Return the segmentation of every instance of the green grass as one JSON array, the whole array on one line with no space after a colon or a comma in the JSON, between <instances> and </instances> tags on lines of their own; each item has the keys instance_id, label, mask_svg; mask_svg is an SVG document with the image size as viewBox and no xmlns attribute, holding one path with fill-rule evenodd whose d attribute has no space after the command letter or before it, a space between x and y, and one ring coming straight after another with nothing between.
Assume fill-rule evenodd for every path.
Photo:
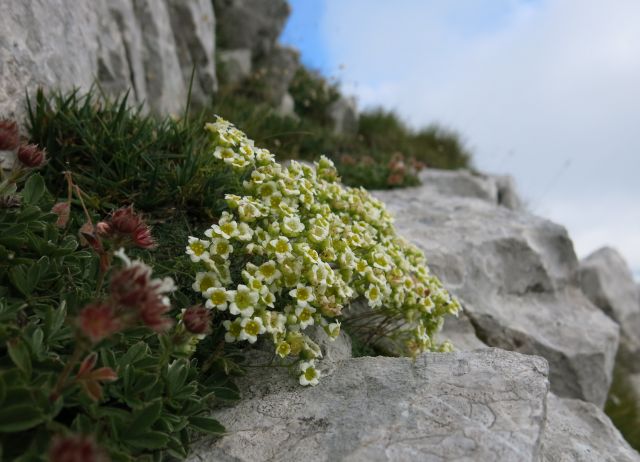
<instances>
[{"instance_id":1,"label":"green grass","mask_svg":"<svg viewBox=\"0 0 640 462\"><path fill-rule=\"evenodd\" d=\"M206 136L203 129L204 119L200 116L178 120L167 118L159 120L129 106L127 96L113 100L105 98L94 91L82 96L76 91L66 94L57 93L47 97L40 90L29 104L30 140L46 148L50 160L46 168L47 186L54 195L63 197L66 193L63 171L72 171L75 182L89 195L89 203L95 210L109 210L123 204L134 203L139 210L170 214L176 208L189 210L197 215L219 207L224 193L229 192L230 180L224 174L211 168L211 157L206 148Z\"/></svg>"},{"instance_id":2,"label":"green grass","mask_svg":"<svg viewBox=\"0 0 640 462\"><path fill-rule=\"evenodd\" d=\"M606 413L632 447L640 452L640 397L629 381L627 372L618 367L614 370L613 381L605 408Z\"/></svg>"}]
</instances>

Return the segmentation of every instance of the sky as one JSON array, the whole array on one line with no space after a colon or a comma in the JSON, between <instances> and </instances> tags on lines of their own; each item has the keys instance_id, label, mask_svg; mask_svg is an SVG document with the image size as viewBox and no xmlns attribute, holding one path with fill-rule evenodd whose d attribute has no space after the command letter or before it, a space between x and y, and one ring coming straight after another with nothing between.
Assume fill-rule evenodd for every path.
<instances>
[{"instance_id":1,"label":"sky","mask_svg":"<svg viewBox=\"0 0 640 462\"><path fill-rule=\"evenodd\" d=\"M293 12L280 41L300 48L303 63L338 81L344 93L355 96L361 109L381 106L395 111L414 128L436 123L452 128L462 135L473 154L475 167L488 173L508 173L515 177L520 193L532 212L567 226L580 258L607 244L622 252L640 281L640 63L640 0L290 0Z\"/></svg>"}]
</instances>

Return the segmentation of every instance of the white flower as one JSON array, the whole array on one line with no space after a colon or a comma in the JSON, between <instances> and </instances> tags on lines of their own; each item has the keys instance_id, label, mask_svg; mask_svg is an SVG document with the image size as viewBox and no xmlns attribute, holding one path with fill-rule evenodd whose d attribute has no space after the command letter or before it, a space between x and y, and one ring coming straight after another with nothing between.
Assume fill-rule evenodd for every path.
<instances>
[{"instance_id":1,"label":"white flower","mask_svg":"<svg viewBox=\"0 0 640 462\"><path fill-rule=\"evenodd\" d=\"M190 236L188 239L188 245L186 249L186 252L190 257L193 262L206 261L210 259L209 253L207 250L211 242Z\"/></svg>"},{"instance_id":2,"label":"white flower","mask_svg":"<svg viewBox=\"0 0 640 462\"><path fill-rule=\"evenodd\" d=\"M244 317L250 317L254 312L255 305L257 304L259 298L259 294L253 291L245 285L238 285L237 290L231 290L227 291L228 299L230 303L229 310L232 315L240 315Z\"/></svg>"},{"instance_id":3,"label":"white flower","mask_svg":"<svg viewBox=\"0 0 640 462\"><path fill-rule=\"evenodd\" d=\"M238 340L241 334L242 330L241 322L241 318L239 318L231 322L230 320L223 321L223 325L227 331L225 335L225 341L228 343L232 343Z\"/></svg>"},{"instance_id":4,"label":"white flower","mask_svg":"<svg viewBox=\"0 0 640 462\"><path fill-rule=\"evenodd\" d=\"M335 339L339 336L340 332L341 324L337 319L335 322L328 324L325 328L326 333L328 334L331 339Z\"/></svg>"},{"instance_id":5,"label":"white flower","mask_svg":"<svg viewBox=\"0 0 640 462\"><path fill-rule=\"evenodd\" d=\"M238 226L238 232L237 239L241 241L250 241L252 238L254 233L250 226L246 223L245 222L241 222Z\"/></svg>"},{"instance_id":6,"label":"white flower","mask_svg":"<svg viewBox=\"0 0 640 462\"><path fill-rule=\"evenodd\" d=\"M250 318L246 317L242 319L240 324L242 329L239 336L239 340L246 340L250 343L255 343L258 335L263 334L266 330L264 326L261 318L256 316L257 317Z\"/></svg>"},{"instance_id":7,"label":"white flower","mask_svg":"<svg viewBox=\"0 0 640 462\"><path fill-rule=\"evenodd\" d=\"M288 238L284 236L280 236L278 239L274 239L270 241L270 245L279 261L287 257L291 254L292 247L290 243Z\"/></svg>"},{"instance_id":8,"label":"white flower","mask_svg":"<svg viewBox=\"0 0 640 462\"><path fill-rule=\"evenodd\" d=\"M304 386L314 386L319 383L320 373L315 367L314 361L309 361L307 362L301 362L299 367L300 367L301 374L299 377L299 383Z\"/></svg>"},{"instance_id":9,"label":"white flower","mask_svg":"<svg viewBox=\"0 0 640 462\"><path fill-rule=\"evenodd\" d=\"M303 306L298 306L295 311L300 328L304 329L310 325L314 325L314 319L313 314L315 313L315 309L311 307L307 306L301 307Z\"/></svg>"},{"instance_id":10,"label":"white flower","mask_svg":"<svg viewBox=\"0 0 640 462\"><path fill-rule=\"evenodd\" d=\"M229 254L233 252L233 247L227 239L223 238L214 238L211 243L211 245L209 250L211 255L214 255L220 258L225 259L229 258Z\"/></svg>"},{"instance_id":11,"label":"white flower","mask_svg":"<svg viewBox=\"0 0 640 462\"><path fill-rule=\"evenodd\" d=\"M374 308L382 304L382 294L378 286L371 284L369 288L365 293L365 297L366 297L371 307Z\"/></svg>"},{"instance_id":12,"label":"white flower","mask_svg":"<svg viewBox=\"0 0 640 462\"><path fill-rule=\"evenodd\" d=\"M313 301L314 299L313 289L311 287L305 286L301 284L297 284L297 287L289 292L289 295L296 300L298 305L303 307L308 306L309 302Z\"/></svg>"},{"instance_id":13,"label":"white flower","mask_svg":"<svg viewBox=\"0 0 640 462\"><path fill-rule=\"evenodd\" d=\"M213 287L208 289L205 295L207 299L206 304L206 308L215 308L221 311L227 311L228 302L228 297L226 289L222 287Z\"/></svg>"},{"instance_id":14,"label":"white flower","mask_svg":"<svg viewBox=\"0 0 640 462\"><path fill-rule=\"evenodd\" d=\"M261 265L256 272L255 275L256 278L263 281L268 284L271 284L282 276L282 274L277 268L277 264L273 260L269 260Z\"/></svg>"},{"instance_id":15,"label":"white flower","mask_svg":"<svg viewBox=\"0 0 640 462\"><path fill-rule=\"evenodd\" d=\"M231 239L239 234L237 222L233 221L228 221L223 223L221 219L219 224L214 225L208 230L205 233L206 236L211 238L215 236L224 238L225 239Z\"/></svg>"},{"instance_id":16,"label":"white flower","mask_svg":"<svg viewBox=\"0 0 640 462\"><path fill-rule=\"evenodd\" d=\"M288 216L284 218L281 228L284 234L290 237L295 236L302 232L305 228L304 224L300 221L300 217L296 215L292 216Z\"/></svg>"},{"instance_id":17,"label":"white flower","mask_svg":"<svg viewBox=\"0 0 640 462\"><path fill-rule=\"evenodd\" d=\"M213 272L198 272L196 275L196 280L192 286L193 290L205 294L211 287L217 287L221 286L219 278L217 274Z\"/></svg>"}]
</instances>

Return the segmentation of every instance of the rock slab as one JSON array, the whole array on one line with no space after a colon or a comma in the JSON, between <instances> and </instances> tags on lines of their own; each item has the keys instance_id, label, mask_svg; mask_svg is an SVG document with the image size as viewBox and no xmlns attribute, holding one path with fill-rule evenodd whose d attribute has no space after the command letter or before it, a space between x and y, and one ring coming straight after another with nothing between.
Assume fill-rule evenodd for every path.
<instances>
[{"instance_id":1,"label":"rock slab","mask_svg":"<svg viewBox=\"0 0 640 462\"><path fill-rule=\"evenodd\" d=\"M541 460L545 462L640 462L640 456L624 439L605 414L598 408L592 404L577 400L560 398L550 392L547 401L547 419L542 440Z\"/></svg>"},{"instance_id":2,"label":"rock slab","mask_svg":"<svg viewBox=\"0 0 640 462\"><path fill-rule=\"evenodd\" d=\"M197 444L189 461L410 461L482 460L487 461L537 461L545 416L545 399L548 391L547 364L542 358L493 349L472 352L423 355L414 362L405 358L357 358L343 361L314 388L303 388L283 371L272 368L255 368L242 382L243 399L237 406L216 412L215 417L227 427L227 434L218 440Z\"/></svg>"},{"instance_id":3,"label":"rock slab","mask_svg":"<svg viewBox=\"0 0 640 462\"><path fill-rule=\"evenodd\" d=\"M146 102L149 109L162 114L177 114L184 108L192 69L196 68L192 97L194 103L205 103L216 88L215 63L215 23L212 3L208 0L191 0L187 2L172 0L7 0L0 3L0 116L20 118L25 114L24 102L27 90L32 95L36 88L66 91L76 87L86 91L96 81L108 94L119 96L130 89L131 102Z\"/></svg>"},{"instance_id":4,"label":"rock slab","mask_svg":"<svg viewBox=\"0 0 640 462\"><path fill-rule=\"evenodd\" d=\"M625 259L613 248L605 247L594 252L580 262L580 280L582 289L592 302L611 318L621 326L621 337L618 355L618 363L626 370L633 373L640 373L640 304L638 300L637 288L631 271Z\"/></svg>"},{"instance_id":5,"label":"rock slab","mask_svg":"<svg viewBox=\"0 0 640 462\"><path fill-rule=\"evenodd\" d=\"M398 232L424 249L431 269L462 302L467 316L474 326L478 337L486 344L523 353L543 356L549 361L551 387L559 396L586 400L604 406L610 383L619 339L618 326L587 299L579 288L578 262L571 241L563 227L520 210L515 211L497 204L497 187L487 179L479 180L464 172L432 173L432 178L439 175L448 179L426 184L422 187L374 193L395 215Z\"/></svg>"}]
</instances>

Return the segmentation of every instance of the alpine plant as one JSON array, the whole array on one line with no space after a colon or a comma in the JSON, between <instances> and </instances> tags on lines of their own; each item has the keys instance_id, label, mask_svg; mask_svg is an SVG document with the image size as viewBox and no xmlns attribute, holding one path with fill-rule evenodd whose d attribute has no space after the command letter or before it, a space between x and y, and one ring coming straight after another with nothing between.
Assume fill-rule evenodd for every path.
<instances>
[{"instance_id":1,"label":"alpine plant","mask_svg":"<svg viewBox=\"0 0 640 462\"><path fill-rule=\"evenodd\" d=\"M339 335L342 310L357 298L365 298L373 313L391 321L387 334L406 354L414 356L425 351L447 351L451 349L449 342L437 343L435 337L447 314L457 314L460 304L443 287L440 281L429 272L424 255L418 248L396 234L392 218L381 203L362 188L346 188L341 185L335 167L329 159L322 157L313 167L293 161L285 167L277 163L269 151L258 147L230 123L220 117L205 126L211 134L211 152L216 161L229 167L242 179L242 195L225 195L228 208L202 236L189 238L186 252L198 268L192 288L203 295L205 308L217 312L226 330L225 341L255 343L260 336L267 336L274 344L276 354L282 358L292 357L300 359L298 372L301 385L316 385L320 376L315 361L321 357L320 349L304 332L307 327L318 324L333 340Z\"/></svg>"}]
</instances>

